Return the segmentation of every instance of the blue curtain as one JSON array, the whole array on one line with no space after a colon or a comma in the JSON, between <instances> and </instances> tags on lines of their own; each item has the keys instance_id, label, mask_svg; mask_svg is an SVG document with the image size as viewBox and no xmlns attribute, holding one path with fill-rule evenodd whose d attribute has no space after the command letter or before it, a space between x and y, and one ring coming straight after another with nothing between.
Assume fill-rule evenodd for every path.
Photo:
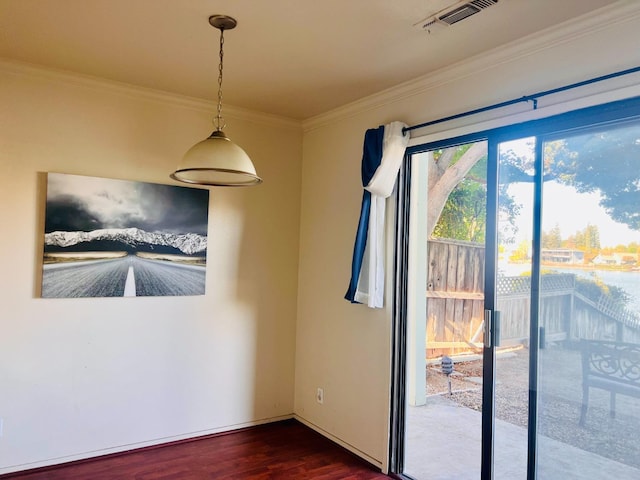
<instances>
[{"instance_id":1,"label":"blue curtain","mask_svg":"<svg viewBox=\"0 0 640 480\"><path fill-rule=\"evenodd\" d=\"M364 189L370 182L381 162L383 149L384 130L385 126L380 126L375 129L370 129L366 131L364 140L362 164L361 169L363 189L363 194L361 211L356 236L353 253L351 279L345 298L353 303L360 303L355 300L355 296L362 265L365 248L367 241L368 230L371 199L371 193Z\"/></svg>"}]
</instances>

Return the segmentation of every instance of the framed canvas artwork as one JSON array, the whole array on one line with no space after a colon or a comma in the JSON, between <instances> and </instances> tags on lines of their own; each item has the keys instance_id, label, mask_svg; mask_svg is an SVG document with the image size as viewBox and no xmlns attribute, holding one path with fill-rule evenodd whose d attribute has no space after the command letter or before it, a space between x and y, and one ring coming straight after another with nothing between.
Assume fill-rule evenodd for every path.
<instances>
[{"instance_id":1,"label":"framed canvas artwork","mask_svg":"<svg viewBox=\"0 0 640 480\"><path fill-rule=\"evenodd\" d=\"M45 220L42 285L42 298L201 295L205 293L209 191L204 189L55 173L48 173Z\"/></svg>"}]
</instances>

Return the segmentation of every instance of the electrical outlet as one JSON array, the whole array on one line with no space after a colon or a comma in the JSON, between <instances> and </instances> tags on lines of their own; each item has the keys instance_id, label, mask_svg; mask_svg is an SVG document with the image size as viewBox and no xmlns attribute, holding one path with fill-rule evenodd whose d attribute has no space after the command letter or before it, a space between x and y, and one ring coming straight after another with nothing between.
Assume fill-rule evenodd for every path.
<instances>
[{"instance_id":1,"label":"electrical outlet","mask_svg":"<svg viewBox=\"0 0 640 480\"><path fill-rule=\"evenodd\" d=\"M323 388L317 388L316 399L317 403L322 404L323 404L324 400L324 393Z\"/></svg>"}]
</instances>

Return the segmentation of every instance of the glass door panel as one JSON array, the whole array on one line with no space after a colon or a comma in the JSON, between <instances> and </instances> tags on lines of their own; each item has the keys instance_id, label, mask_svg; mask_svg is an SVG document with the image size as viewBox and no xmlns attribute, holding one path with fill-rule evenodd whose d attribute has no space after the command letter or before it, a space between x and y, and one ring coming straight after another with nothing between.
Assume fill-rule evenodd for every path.
<instances>
[{"instance_id":1,"label":"glass door panel","mask_svg":"<svg viewBox=\"0 0 640 480\"><path fill-rule=\"evenodd\" d=\"M545 172L543 185L540 258L541 262L540 339L538 389L537 461L538 479L640 479L640 256L640 124L636 123L547 140L543 144Z\"/></svg>"},{"instance_id":2,"label":"glass door panel","mask_svg":"<svg viewBox=\"0 0 640 480\"><path fill-rule=\"evenodd\" d=\"M418 293L426 297L426 307L408 320L414 324L410 331L421 332L426 341L421 353L427 361L416 375L426 375L426 387L421 403L407 405L405 443L405 473L415 479L444 480L476 480L480 479L482 434L483 318L486 202L487 190L487 142L483 141L434 150L416 155L414 159L428 166L421 191L427 196L426 209L419 212L425 223L424 236L418 240L427 244L424 266L426 273L426 290ZM452 167L463 173L451 181ZM442 176L448 168L449 176ZM418 396L408 395L412 400Z\"/></svg>"},{"instance_id":3,"label":"glass door panel","mask_svg":"<svg viewBox=\"0 0 640 480\"><path fill-rule=\"evenodd\" d=\"M534 195L535 138L531 137L501 143L498 145L497 220L497 248L495 293L496 297L495 348L494 427L494 477L498 479L523 480L527 478L527 466L529 382L531 286Z\"/></svg>"}]
</instances>

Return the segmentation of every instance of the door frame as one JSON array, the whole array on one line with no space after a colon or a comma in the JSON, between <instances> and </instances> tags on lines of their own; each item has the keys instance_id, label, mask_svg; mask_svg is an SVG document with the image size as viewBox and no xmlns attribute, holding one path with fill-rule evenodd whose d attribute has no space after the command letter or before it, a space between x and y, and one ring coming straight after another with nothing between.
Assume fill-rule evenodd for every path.
<instances>
[{"instance_id":1,"label":"door frame","mask_svg":"<svg viewBox=\"0 0 640 480\"><path fill-rule=\"evenodd\" d=\"M496 231L498 166L497 145L502 142L527 137L536 137L536 165L542 165L541 145L544 139L568 134L573 131L622 123L640 118L640 97L634 97L603 104L579 109L547 117L408 147L398 180L397 199L394 274L394 290L392 328L389 452L389 472L399 479L411 479L404 471L407 370L407 330L408 324L407 303L410 287L407 273L410 253L409 242L409 221L411 210L411 159L413 155L441 148L488 140L487 178L487 230L485 239L485 310L495 311L495 288L497 249L497 235ZM534 207L534 255L532 267L532 287L530 339L529 409L527 479L533 480L537 477L537 361L539 342L537 315L538 309L539 293L534 285L539 282L540 268L539 255L541 231L542 189L542 169L538 168L536 172ZM491 329L491 346L483 348L483 404L481 462L481 480L493 480L494 435L495 329Z\"/></svg>"}]
</instances>

